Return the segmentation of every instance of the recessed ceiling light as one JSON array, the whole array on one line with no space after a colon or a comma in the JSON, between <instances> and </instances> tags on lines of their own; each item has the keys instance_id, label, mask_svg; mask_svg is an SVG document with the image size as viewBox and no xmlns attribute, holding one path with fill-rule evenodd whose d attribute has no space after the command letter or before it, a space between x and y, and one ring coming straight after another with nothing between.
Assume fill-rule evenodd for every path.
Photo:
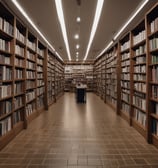
<instances>
[{"instance_id":1,"label":"recessed ceiling light","mask_svg":"<svg viewBox=\"0 0 158 168\"><path fill-rule=\"evenodd\" d=\"M77 17L76 20L78 23L81 22L81 18L79 17Z\"/></svg>"},{"instance_id":2,"label":"recessed ceiling light","mask_svg":"<svg viewBox=\"0 0 158 168\"><path fill-rule=\"evenodd\" d=\"M79 49L80 45L78 43L76 46L76 49Z\"/></svg>"},{"instance_id":3,"label":"recessed ceiling light","mask_svg":"<svg viewBox=\"0 0 158 168\"><path fill-rule=\"evenodd\" d=\"M78 53L80 52L76 52L76 55L80 54Z\"/></svg>"},{"instance_id":4,"label":"recessed ceiling light","mask_svg":"<svg viewBox=\"0 0 158 168\"><path fill-rule=\"evenodd\" d=\"M77 34L75 34L74 38L77 39L79 39L79 35Z\"/></svg>"}]
</instances>

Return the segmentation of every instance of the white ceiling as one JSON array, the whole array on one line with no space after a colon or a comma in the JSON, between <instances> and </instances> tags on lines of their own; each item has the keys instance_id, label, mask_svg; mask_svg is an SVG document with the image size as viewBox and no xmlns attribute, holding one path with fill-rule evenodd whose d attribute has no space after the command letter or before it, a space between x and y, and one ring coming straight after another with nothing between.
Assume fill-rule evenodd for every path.
<instances>
[{"instance_id":1,"label":"white ceiling","mask_svg":"<svg viewBox=\"0 0 158 168\"><path fill-rule=\"evenodd\" d=\"M78 42L80 44L79 53L79 59L82 61L85 55L89 39L90 33L95 11L97 0L80 0L81 4L79 7L77 0L62 0L68 38L69 48L70 46L70 53L73 61L76 59L76 50L75 46ZM96 33L87 59L91 60L95 59L98 55L106 46L112 39L114 35L121 27L129 17L136 9L140 4L143 0L104 0L104 4L103 9L99 23L98 28ZM68 56L66 50L59 23L56 11L55 4L55 0L17 0L40 30L45 36L49 42L53 45L55 49L60 55L64 60L68 60ZM145 13L157 0L150 0L146 6L139 15L129 26L125 31L130 30L133 25L137 24L137 22L143 18ZM27 24L29 24L25 20L17 10L10 0L3 0L21 19ZM80 36L79 40L74 39L74 34L79 32ZM76 23L76 19L77 15L81 17L81 23Z\"/></svg>"}]
</instances>

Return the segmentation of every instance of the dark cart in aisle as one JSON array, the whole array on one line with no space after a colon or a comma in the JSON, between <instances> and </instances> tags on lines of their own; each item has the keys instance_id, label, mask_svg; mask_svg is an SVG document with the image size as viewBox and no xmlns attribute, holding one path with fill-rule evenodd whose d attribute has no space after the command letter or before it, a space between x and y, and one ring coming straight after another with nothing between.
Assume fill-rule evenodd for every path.
<instances>
[{"instance_id":1,"label":"dark cart in aisle","mask_svg":"<svg viewBox=\"0 0 158 168\"><path fill-rule=\"evenodd\" d=\"M84 86L77 86L76 89L76 99L77 103L86 103L86 87Z\"/></svg>"}]
</instances>

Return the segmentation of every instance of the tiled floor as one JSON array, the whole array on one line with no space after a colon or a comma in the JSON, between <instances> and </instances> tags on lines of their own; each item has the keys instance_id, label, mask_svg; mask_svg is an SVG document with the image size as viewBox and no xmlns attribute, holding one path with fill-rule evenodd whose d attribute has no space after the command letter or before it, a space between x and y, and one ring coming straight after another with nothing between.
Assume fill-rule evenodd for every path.
<instances>
[{"instance_id":1,"label":"tiled floor","mask_svg":"<svg viewBox=\"0 0 158 168\"><path fill-rule=\"evenodd\" d=\"M0 152L0 168L147 168L158 168L158 150L152 145L147 144L143 137L133 128L128 126L128 124L114 113L111 108L104 104L99 97L94 94L90 93L87 94L87 104L76 104L74 93L65 93L65 95L58 100L58 102L50 107L48 112L43 113L29 125L28 129L23 131L9 144Z\"/></svg>"}]
</instances>

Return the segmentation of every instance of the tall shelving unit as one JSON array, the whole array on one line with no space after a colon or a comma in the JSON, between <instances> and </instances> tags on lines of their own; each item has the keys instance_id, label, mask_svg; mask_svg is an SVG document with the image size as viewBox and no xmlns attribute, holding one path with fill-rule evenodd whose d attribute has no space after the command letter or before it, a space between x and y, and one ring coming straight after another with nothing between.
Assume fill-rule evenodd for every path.
<instances>
[{"instance_id":1,"label":"tall shelving unit","mask_svg":"<svg viewBox=\"0 0 158 168\"><path fill-rule=\"evenodd\" d=\"M20 20L2 3L0 1L0 149L2 148L19 133L22 129L27 128L27 125L44 110L48 110L49 105L55 102L56 98L59 94L63 93L63 83L64 69L63 62L56 57L51 49L41 40ZM55 95L55 89L59 91ZM55 63L57 67L55 72ZM55 86L55 81L57 85Z\"/></svg>"},{"instance_id":2,"label":"tall shelving unit","mask_svg":"<svg viewBox=\"0 0 158 168\"><path fill-rule=\"evenodd\" d=\"M148 75L147 73L149 85L148 96L148 102L149 106L148 107L149 113L148 117L149 133L149 138L150 138L152 143L158 147L158 12L157 14L158 8L158 3L147 13L146 17L147 37L148 46L147 44L148 56Z\"/></svg>"}]
</instances>

